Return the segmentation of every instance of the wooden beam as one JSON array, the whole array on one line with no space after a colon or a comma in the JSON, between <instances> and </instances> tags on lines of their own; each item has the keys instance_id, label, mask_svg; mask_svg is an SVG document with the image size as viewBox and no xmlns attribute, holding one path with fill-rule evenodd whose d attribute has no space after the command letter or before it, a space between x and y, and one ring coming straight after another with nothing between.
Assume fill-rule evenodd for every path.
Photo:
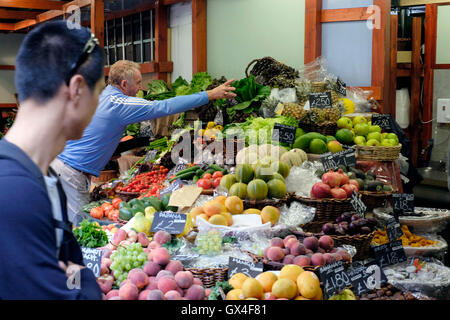
<instances>
[{"instance_id":1,"label":"wooden beam","mask_svg":"<svg viewBox=\"0 0 450 320\"><path fill-rule=\"evenodd\" d=\"M163 5L159 0L156 4L155 11L155 57L154 61L158 63L165 62L168 60L168 7ZM160 72L159 69L156 73L156 79L160 79L168 82L168 74L164 72Z\"/></svg>"},{"instance_id":2,"label":"wooden beam","mask_svg":"<svg viewBox=\"0 0 450 320\"><path fill-rule=\"evenodd\" d=\"M188 2L190 2L190 0L163 0L162 3L163 5L168 6L179 3Z\"/></svg>"},{"instance_id":3,"label":"wooden beam","mask_svg":"<svg viewBox=\"0 0 450 320\"><path fill-rule=\"evenodd\" d=\"M313 61L322 54L322 29L321 20L322 4L322 0L306 0L305 7L305 37L304 60L305 64L309 63Z\"/></svg>"},{"instance_id":4,"label":"wooden beam","mask_svg":"<svg viewBox=\"0 0 450 320\"><path fill-rule=\"evenodd\" d=\"M13 65L0 65L0 70L15 70L15 66Z\"/></svg>"},{"instance_id":5,"label":"wooden beam","mask_svg":"<svg viewBox=\"0 0 450 320\"><path fill-rule=\"evenodd\" d=\"M400 6L410 6L423 5L437 3L446 3L449 1L447 0L400 0Z\"/></svg>"},{"instance_id":6,"label":"wooden beam","mask_svg":"<svg viewBox=\"0 0 450 320\"><path fill-rule=\"evenodd\" d=\"M389 84L389 99L390 103L385 106L385 113L390 113L395 120L396 114L396 98L397 78L401 70L398 70L397 60L398 40L398 15L391 15L390 20L390 61Z\"/></svg>"},{"instance_id":7,"label":"wooden beam","mask_svg":"<svg viewBox=\"0 0 450 320\"><path fill-rule=\"evenodd\" d=\"M15 103L0 103L0 109L4 109L17 108L17 104Z\"/></svg>"},{"instance_id":8,"label":"wooden beam","mask_svg":"<svg viewBox=\"0 0 450 320\"><path fill-rule=\"evenodd\" d=\"M206 0L192 0L192 54L193 62L192 66L193 74L207 71L207 7Z\"/></svg>"},{"instance_id":9,"label":"wooden beam","mask_svg":"<svg viewBox=\"0 0 450 320\"><path fill-rule=\"evenodd\" d=\"M0 30L7 31L14 31L15 29L15 24L13 23L4 23L0 22Z\"/></svg>"},{"instance_id":10,"label":"wooden beam","mask_svg":"<svg viewBox=\"0 0 450 320\"><path fill-rule=\"evenodd\" d=\"M105 13L105 21L107 21L120 18L138 13L151 10L155 8L155 3L151 2L152 3L145 3L141 5L134 9L120 11L118 12L109 13Z\"/></svg>"},{"instance_id":11,"label":"wooden beam","mask_svg":"<svg viewBox=\"0 0 450 320\"><path fill-rule=\"evenodd\" d=\"M435 64L434 66L433 64L433 69L450 69L450 64Z\"/></svg>"},{"instance_id":12,"label":"wooden beam","mask_svg":"<svg viewBox=\"0 0 450 320\"><path fill-rule=\"evenodd\" d=\"M16 19L20 20L25 19L33 19L41 12L37 11L25 11L11 10L1 9L0 7L0 19Z\"/></svg>"},{"instance_id":13,"label":"wooden beam","mask_svg":"<svg viewBox=\"0 0 450 320\"><path fill-rule=\"evenodd\" d=\"M92 0L91 3L91 29L99 41L101 47L105 46L104 45L104 27L105 23L104 16L104 0Z\"/></svg>"},{"instance_id":14,"label":"wooden beam","mask_svg":"<svg viewBox=\"0 0 450 320\"><path fill-rule=\"evenodd\" d=\"M46 10L60 10L65 3L64 1L59 1L37 0L0 0L0 7L19 8L35 9Z\"/></svg>"},{"instance_id":15,"label":"wooden beam","mask_svg":"<svg viewBox=\"0 0 450 320\"><path fill-rule=\"evenodd\" d=\"M353 21L362 21L371 19L372 15L367 12L368 7L362 7L360 8L354 8L338 9L322 10L321 19L322 23L332 22Z\"/></svg>"}]
</instances>

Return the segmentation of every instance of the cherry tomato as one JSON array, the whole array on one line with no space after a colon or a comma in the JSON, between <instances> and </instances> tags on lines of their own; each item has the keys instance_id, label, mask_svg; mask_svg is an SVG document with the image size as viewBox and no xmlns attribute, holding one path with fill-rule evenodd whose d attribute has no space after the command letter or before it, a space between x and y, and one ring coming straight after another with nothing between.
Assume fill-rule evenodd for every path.
<instances>
[{"instance_id":1,"label":"cherry tomato","mask_svg":"<svg viewBox=\"0 0 450 320\"><path fill-rule=\"evenodd\" d=\"M218 177L214 179L213 184L214 188L216 188L220 185L221 177Z\"/></svg>"},{"instance_id":2,"label":"cherry tomato","mask_svg":"<svg viewBox=\"0 0 450 320\"><path fill-rule=\"evenodd\" d=\"M205 189L211 189L212 185L211 180L203 178L197 181L197 186L202 188Z\"/></svg>"},{"instance_id":3,"label":"cherry tomato","mask_svg":"<svg viewBox=\"0 0 450 320\"><path fill-rule=\"evenodd\" d=\"M217 171L213 173L212 177L215 181L216 178L223 177L223 173L221 171Z\"/></svg>"},{"instance_id":4,"label":"cherry tomato","mask_svg":"<svg viewBox=\"0 0 450 320\"><path fill-rule=\"evenodd\" d=\"M207 173L203 175L202 179L211 179L212 177L213 176L209 173Z\"/></svg>"}]
</instances>

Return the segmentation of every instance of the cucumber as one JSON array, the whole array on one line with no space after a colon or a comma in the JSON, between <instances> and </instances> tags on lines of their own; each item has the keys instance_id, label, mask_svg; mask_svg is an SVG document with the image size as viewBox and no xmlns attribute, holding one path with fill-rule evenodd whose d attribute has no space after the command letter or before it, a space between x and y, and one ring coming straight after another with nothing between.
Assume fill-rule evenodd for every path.
<instances>
[{"instance_id":1,"label":"cucumber","mask_svg":"<svg viewBox=\"0 0 450 320\"><path fill-rule=\"evenodd\" d=\"M214 170L215 171L219 171L223 173L224 170L226 170L216 165L212 164L208 166L210 167L209 168Z\"/></svg>"},{"instance_id":2,"label":"cucumber","mask_svg":"<svg viewBox=\"0 0 450 320\"><path fill-rule=\"evenodd\" d=\"M187 169L182 170L176 173L175 175L178 177L182 175L190 172L194 172L194 173L201 168L198 166L194 166L192 167L191 167Z\"/></svg>"},{"instance_id":3,"label":"cucumber","mask_svg":"<svg viewBox=\"0 0 450 320\"><path fill-rule=\"evenodd\" d=\"M200 179L198 175L195 175L193 178L193 182L196 183L198 183L196 182Z\"/></svg>"},{"instance_id":4,"label":"cucumber","mask_svg":"<svg viewBox=\"0 0 450 320\"><path fill-rule=\"evenodd\" d=\"M205 170L201 169L200 169L196 171L196 175L200 177L205 173Z\"/></svg>"},{"instance_id":5,"label":"cucumber","mask_svg":"<svg viewBox=\"0 0 450 320\"><path fill-rule=\"evenodd\" d=\"M173 182L173 181L178 179L183 180L189 180L193 178L196 174L196 172L195 171L191 171L174 177L174 178L169 179L169 182Z\"/></svg>"}]
</instances>

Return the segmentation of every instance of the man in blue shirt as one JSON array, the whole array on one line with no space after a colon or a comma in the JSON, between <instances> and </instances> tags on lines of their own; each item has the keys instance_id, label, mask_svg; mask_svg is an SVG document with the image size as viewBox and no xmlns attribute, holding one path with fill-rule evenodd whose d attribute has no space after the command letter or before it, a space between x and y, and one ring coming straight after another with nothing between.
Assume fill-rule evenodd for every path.
<instances>
[{"instance_id":1,"label":"man in blue shirt","mask_svg":"<svg viewBox=\"0 0 450 320\"><path fill-rule=\"evenodd\" d=\"M138 91L142 89L142 78L138 64L130 61L123 60L117 62L111 67L109 77L109 84L101 94L98 108L91 122L86 129L81 139L69 141L64 150L51 165L61 178L68 200L69 219L76 225L83 219L80 214L82 206L89 203L90 175L98 176L110 159L118 145L127 125L157 118L182 112L205 105L211 100L226 98L232 98L236 96L233 92L235 88L230 86L234 80L229 81L215 89L186 96L181 96L161 101L150 101L135 97Z\"/></svg>"},{"instance_id":2,"label":"man in blue shirt","mask_svg":"<svg viewBox=\"0 0 450 320\"><path fill-rule=\"evenodd\" d=\"M72 232L71 224L68 220L65 195L56 175L49 167L53 159L63 150L67 140L79 139L94 114L100 93L104 86L103 50L98 45L98 40L85 28L69 29L66 22L58 21L43 24L32 31L25 38L17 55L15 81L20 106L14 124L0 143L0 242L2 246L0 253L0 299L56 299L60 300L77 299L102 299L102 293L91 270L84 267L81 250Z\"/></svg>"}]
</instances>

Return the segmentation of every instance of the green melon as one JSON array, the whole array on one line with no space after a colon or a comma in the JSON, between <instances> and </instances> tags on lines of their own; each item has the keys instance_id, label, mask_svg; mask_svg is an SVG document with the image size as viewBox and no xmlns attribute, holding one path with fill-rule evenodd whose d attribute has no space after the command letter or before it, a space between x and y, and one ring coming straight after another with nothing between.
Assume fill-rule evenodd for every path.
<instances>
[{"instance_id":1,"label":"green melon","mask_svg":"<svg viewBox=\"0 0 450 320\"><path fill-rule=\"evenodd\" d=\"M274 178L272 179L277 179L282 181L285 182L285 181L284 177L280 174L278 173L274 173Z\"/></svg>"},{"instance_id":2,"label":"green melon","mask_svg":"<svg viewBox=\"0 0 450 320\"><path fill-rule=\"evenodd\" d=\"M280 174L285 178L289 175L290 171L290 168L288 164L284 162L280 161L278 161L273 163L272 163L271 167L274 172L276 172Z\"/></svg>"},{"instance_id":3,"label":"green melon","mask_svg":"<svg viewBox=\"0 0 450 320\"><path fill-rule=\"evenodd\" d=\"M251 165L247 164L237 165L235 175L237 179L237 181L247 184L248 183L254 178L254 171Z\"/></svg>"},{"instance_id":4,"label":"green melon","mask_svg":"<svg viewBox=\"0 0 450 320\"><path fill-rule=\"evenodd\" d=\"M273 179L274 171L270 166L266 165L260 165L256 167L255 172L255 179L260 179L266 182Z\"/></svg>"},{"instance_id":5,"label":"green melon","mask_svg":"<svg viewBox=\"0 0 450 320\"><path fill-rule=\"evenodd\" d=\"M224 176L223 176L220 181L220 186L226 189L227 190L229 190L231 186L237 182L236 176L233 174L228 174Z\"/></svg>"},{"instance_id":6,"label":"green melon","mask_svg":"<svg viewBox=\"0 0 450 320\"><path fill-rule=\"evenodd\" d=\"M267 184L268 188L268 194L269 198L281 199L285 196L287 192L285 184L283 181L276 179L272 179L274 180L270 180Z\"/></svg>"},{"instance_id":7,"label":"green melon","mask_svg":"<svg viewBox=\"0 0 450 320\"><path fill-rule=\"evenodd\" d=\"M242 183L234 183L230 188L228 194L230 196L236 196L243 200L247 198L247 191L248 187L246 184Z\"/></svg>"},{"instance_id":8,"label":"green melon","mask_svg":"<svg viewBox=\"0 0 450 320\"><path fill-rule=\"evenodd\" d=\"M247 194L250 199L255 200L265 200L268 194L268 187L264 180L260 179L255 179L248 184L247 189Z\"/></svg>"}]
</instances>

